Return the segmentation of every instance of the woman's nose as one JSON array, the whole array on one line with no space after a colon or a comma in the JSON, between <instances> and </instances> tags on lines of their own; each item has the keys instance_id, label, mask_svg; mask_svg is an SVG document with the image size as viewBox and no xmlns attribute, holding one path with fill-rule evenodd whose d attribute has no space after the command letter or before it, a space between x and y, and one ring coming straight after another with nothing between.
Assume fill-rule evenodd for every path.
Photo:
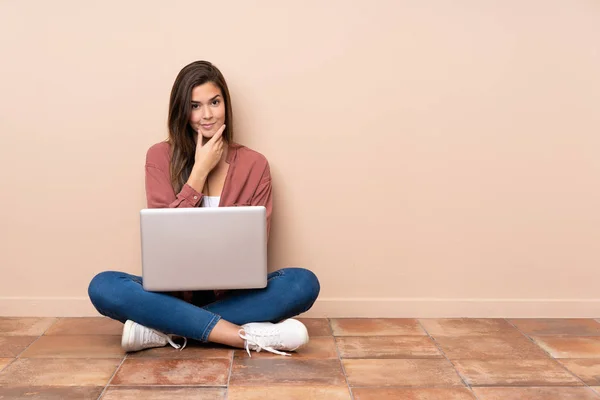
<instances>
[{"instance_id":1,"label":"woman's nose","mask_svg":"<svg viewBox=\"0 0 600 400\"><path fill-rule=\"evenodd\" d=\"M212 117L212 112L209 107L204 107L202 116L204 120L205 119L211 119Z\"/></svg>"}]
</instances>

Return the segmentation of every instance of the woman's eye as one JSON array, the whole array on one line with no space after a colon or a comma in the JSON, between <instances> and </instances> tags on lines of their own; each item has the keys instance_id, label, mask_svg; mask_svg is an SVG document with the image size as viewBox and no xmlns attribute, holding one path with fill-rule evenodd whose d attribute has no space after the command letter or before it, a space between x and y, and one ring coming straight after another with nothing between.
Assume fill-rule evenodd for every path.
<instances>
[{"instance_id":1,"label":"woman's eye","mask_svg":"<svg viewBox=\"0 0 600 400\"><path fill-rule=\"evenodd\" d=\"M198 104L192 104L192 109L196 109L200 106Z\"/></svg>"},{"instance_id":2,"label":"woman's eye","mask_svg":"<svg viewBox=\"0 0 600 400\"><path fill-rule=\"evenodd\" d=\"M218 100L214 100L212 103L212 105L216 106L216 105L220 104L220 101Z\"/></svg>"}]
</instances>

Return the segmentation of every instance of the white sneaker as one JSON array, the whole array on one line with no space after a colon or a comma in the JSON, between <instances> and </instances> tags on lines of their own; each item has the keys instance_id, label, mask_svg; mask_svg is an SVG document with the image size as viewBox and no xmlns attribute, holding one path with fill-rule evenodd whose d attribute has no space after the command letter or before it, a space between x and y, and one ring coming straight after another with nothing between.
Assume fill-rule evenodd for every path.
<instances>
[{"instance_id":1,"label":"white sneaker","mask_svg":"<svg viewBox=\"0 0 600 400\"><path fill-rule=\"evenodd\" d=\"M293 351L307 344L309 340L307 329L300 321L293 319L288 319L276 324L266 322L256 323L250 323L243 325L238 333L241 338L245 340L245 348L251 358L250 350L254 350L257 352L264 350L277 354L290 356L290 354L277 350L282 350Z\"/></svg>"},{"instance_id":2,"label":"white sneaker","mask_svg":"<svg viewBox=\"0 0 600 400\"><path fill-rule=\"evenodd\" d=\"M174 335L167 335L139 324L128 319L124 325L121 346L125 352L130 352L137 351L149 348L162 347L166 346L168 342L172 346L177 349L183 350L187 343L187 339L184 338L185 341L183 347L173 342L172 337Z\"/></svg>"}]
</instances>

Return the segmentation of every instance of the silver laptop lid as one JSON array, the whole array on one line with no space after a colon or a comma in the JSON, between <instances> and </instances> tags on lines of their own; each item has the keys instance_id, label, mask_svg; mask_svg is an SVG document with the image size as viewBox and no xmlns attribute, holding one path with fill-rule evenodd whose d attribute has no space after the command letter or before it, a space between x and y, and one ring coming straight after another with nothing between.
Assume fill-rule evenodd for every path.
<instances>
[{"instance_id":1,"label":"silver laptop lid","mask_svg":"<svg viewBox=\"0 0 600 400\"><path fill-rule=\"evenodd\" d=\"M266 208L262 206L245 206L241 207L171 208L141 209L140 217L143 287L149 291L168 291L264 288L267 283L267 249Z\"/></svg>"}]
</instances>

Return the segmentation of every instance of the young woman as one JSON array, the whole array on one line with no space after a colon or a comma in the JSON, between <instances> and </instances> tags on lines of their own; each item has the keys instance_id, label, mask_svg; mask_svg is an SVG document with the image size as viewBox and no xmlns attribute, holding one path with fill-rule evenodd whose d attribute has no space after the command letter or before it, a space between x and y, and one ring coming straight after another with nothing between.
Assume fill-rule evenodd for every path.
<instances>
[{"instance_id":1,"label":"young woman","mask_svg":"<svg viewBox=\"0 0 600 400\"><path fill-rule=\"evenodd\" d=\"M286 355L309 342L306 327L298 320L291 318L310 309L319 294L320 286L317 278L311 271L300 268L284 268L268 274L268 286L264 289L170 293L147 292L142 288L142 277L116 271L101 272L92 279L88 291L91 301L99 313L124 323L122 346L127 352L170 345L183 350L188 338L203 342L213 342L256 351L264 350ZM169 138L154 145L146 152L145 181L148 208L237 206L252 205L266 206L267 211L267 232L270 232L272 208L271 176L268 162L263 155L233 141L231 98L224 78L219 70L207 61L196 61L183 68L175 80L170 97L168 121ZM183 347L173 341L173 336L184 337Z\"/></svg>"}]
</instances>

